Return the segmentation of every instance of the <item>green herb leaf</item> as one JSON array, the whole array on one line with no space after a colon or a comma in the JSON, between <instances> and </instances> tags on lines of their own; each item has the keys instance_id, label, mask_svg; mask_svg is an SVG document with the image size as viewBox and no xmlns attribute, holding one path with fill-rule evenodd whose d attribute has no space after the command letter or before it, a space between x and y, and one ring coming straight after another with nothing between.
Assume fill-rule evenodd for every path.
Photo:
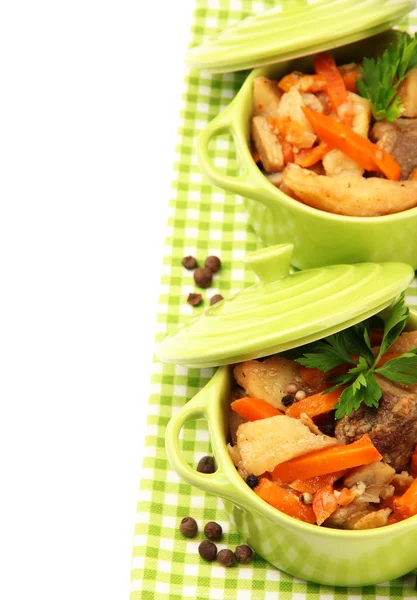
<instances>
[{"instance_id":1,"label":"green herb leaf","mask_svg":"<svg viewBox=\"0 0 417 600\"><path fill-rule=\"evenodd\" d=\"M377 364L382 356L401 334L406 324L409 314L409 310L404 301L404 293L402 293L394 305L389 316L384 325L384 334L379 353L375 360L375 364Z\"/></svg>"},{"instance_id":2,"label":"green herb leaf","mask_svg":"<svg viewBox=\"0 0 417 600\"><path fill-rule=\"evenodd\" d=\"M388 361L381 367L376 369L375 372L393 381L408 385L412 385L417 383L417 348L414 349Z\"/></svg>"},{"instance_id":3,"label":"green herb leaf","mask_svg":"<svg viewBox=\"0 0 417 600\"><path fill-rule=\"evenodd\" d=\"M402 31L396 45L391 44L379 58L375 59L365 58L360 71L363 77L356 80L356 86L360 95L370 101L373 115L376 120L386 119L392 121L401 115L403 110L397 91L400 84L417 65L417 33L413 37Z\"/></svg>"}]
</instances>

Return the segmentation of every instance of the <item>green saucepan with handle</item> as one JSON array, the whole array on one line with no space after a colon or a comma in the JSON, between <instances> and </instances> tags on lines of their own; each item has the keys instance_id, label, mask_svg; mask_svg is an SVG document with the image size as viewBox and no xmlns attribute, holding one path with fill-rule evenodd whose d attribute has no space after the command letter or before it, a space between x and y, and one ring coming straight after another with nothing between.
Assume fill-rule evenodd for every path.
<instances>
[{"instance_id":1,"label":"green saucepan with handle","mask_svg":"<svg viewBox=\"0 0 417 600\"><path fill-rule=\"evenodd\" d=\"M197 140L197 153L200 166L204 174L217 186L243 196L247 210L249 222L265 244L290 243L294 244L293 266L302 269L332 264L396 260L410 264L413 268L417 269L417 208L390 215L374 217L352 217L329 213L308 206L288 196L275 186L263 175L252 158L249 145L252 108L252 91L254 79L260 75L276 80L293 71L312 72L312 58L310 56L257 68L250 73L242 87L227 109L216 117L200 134ZM340 47L332 51L338 64L361 60L365 56L379 56L390 42L394 41L398 33L391 30L349 45ZM231 134L240 166L240 174L233 176L222 171L214 165L213 155L209 150L210 141L217 136L226 133Z\"/></svg>"},{"instance_id":2,"label":"green saucepan with handle","mask_svg":"<svg viewBox=\"0 0 417 600\"><path fill-rule=\"evenodd\" d=\"M164 340L157 351L162 361L195 366L221 365L209 383L171 418L166 431L166 450L170 463L179 476L188 483L223 499L228 516L243 538L260 555L277 568L302 579L332 586L358 586L374 584L396 578L417 568L417 516L393 525L365 531L343 531L307 524L278 511L259 498L238 475L227 450L228 416L232 378L231 364L243 360L265 356L290 348L341 330L374 314L386 315L394 298L410 284L414 274L410 266L400 263L340 265L287 274L293 248L288 244L272 248L263 249L248 256L246 262L257 274L260 281L228 299L206 309L203 314ZM181 429L188 420L206 419L217 469L213 474L200 474L184 460L179 440ZM410 310L408 329L417 329L417 312Z\"/></svg>"}]
</instances>

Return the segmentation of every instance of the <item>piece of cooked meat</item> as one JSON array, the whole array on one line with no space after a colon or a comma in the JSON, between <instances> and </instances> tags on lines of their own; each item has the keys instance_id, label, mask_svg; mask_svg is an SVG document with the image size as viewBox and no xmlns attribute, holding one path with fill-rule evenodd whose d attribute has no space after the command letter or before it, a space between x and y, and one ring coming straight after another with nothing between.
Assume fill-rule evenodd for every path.
<instances>
[{"instance_id":1,"label":"piece of cooked meat","mask_svg":"<svg viewBox=\"0 0 417 600\"><path fill-rule=\"evenodd\" d=\"M400 118L392 122L383 120L376 122L371 130L370 137L379 146L392 155L400 165L401 169L401 180L408 179L417 166L417 119L407 118Z\"/></svg>"},{"instance_id":2,"label":"piece of cooked meat","mask_svg":"<svg viewBox=\"0 0 417 600\"><path fill-rule=\"evenodd\" d=\"M337 439L345 443L350 443L358 439L367 432L376 447L383 456L385 461L398 471L408 468L411 455L417 442L417 393L408 389L396 385L383 377L376 375L376 379L382 391L382 396L378 408L368 407L363 405L348 416L343 417L336 425L335 434Z\"/></svg>"}]
</instances>

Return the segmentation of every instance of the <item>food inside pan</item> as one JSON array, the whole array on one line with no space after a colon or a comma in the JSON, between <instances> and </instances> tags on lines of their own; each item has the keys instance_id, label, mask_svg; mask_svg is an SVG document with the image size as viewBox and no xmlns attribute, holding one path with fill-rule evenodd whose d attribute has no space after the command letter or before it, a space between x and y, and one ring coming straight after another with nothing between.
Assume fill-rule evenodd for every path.
<instances>
[{"instance_id":1,"label":"food inside pan","mask_svg":"<svg viewBox=\"0 0 417 600\"><path fill-rule=\"evenodd\" d=\"M321 340L285 353L258 360L251 360L235 365L233 370L235 385L232 394L229 416L230 443L227 448L239 474L258 496L278 510L303 521L321 526L351 530L363 530L394 524L417 514L417 331L403 331L409 315L402 297L396 303L389 318L384 322L375 317Z\"/></svg>"},{"instance_id":2,"label":"food inside pan","mask_svg":"<svg viewBox=\"0 0 417 600\"><path fill-rule=\"evenodd\" d=\"M395 45L391 45L377 60L364 58L363 62L337 65L331 54L323 53L313 57L314 73L290 72L278 81L259 76L254 80L251 131L252 154L259 167L270 181L289 196L317 209L349 216L376 216L400 212L417 206L417 38L402 33Z\"/></svg>"}]
</instances>

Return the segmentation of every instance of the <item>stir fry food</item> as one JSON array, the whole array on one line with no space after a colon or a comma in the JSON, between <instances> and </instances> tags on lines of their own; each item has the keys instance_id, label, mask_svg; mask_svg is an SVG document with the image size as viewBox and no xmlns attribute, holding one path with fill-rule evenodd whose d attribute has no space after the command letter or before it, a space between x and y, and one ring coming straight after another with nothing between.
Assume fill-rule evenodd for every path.
<instances>
[{"instance_id":1,"label":"stir fry food","mask_svg":"<svg viewBox=\"0 0 417 600\"><path fill-rule=\"evenodd\" d=\"M236 365L233 370L235 382L229 412L230 442L227 447L237 471L253 492L278 510L307 523L342 529L361 530L390 525L417 514L417 331L403 331L408 318L408 310L401 296L385 323L375 317L309 345L261 360L250 360Z\"/></svg>"},{"instance_id":2,"label":"stir fry food","mask_svg":"<svg viewBox=\"0 0 417 600\"><path fill-rule=\"evenodd\" d=\"M402 32L395 46L391 45L379 59L364 59L362 64L353 63L337 66L331 54L318 54L313 59L314 74L291 72L277 82L261 76L255 79L253 89L253 111L251 125L252 151L254 159L271 183L293 198L318 209L349 216L376 216L400 212L417 206L417 38Z\"/></svg>"}]
</instances>

